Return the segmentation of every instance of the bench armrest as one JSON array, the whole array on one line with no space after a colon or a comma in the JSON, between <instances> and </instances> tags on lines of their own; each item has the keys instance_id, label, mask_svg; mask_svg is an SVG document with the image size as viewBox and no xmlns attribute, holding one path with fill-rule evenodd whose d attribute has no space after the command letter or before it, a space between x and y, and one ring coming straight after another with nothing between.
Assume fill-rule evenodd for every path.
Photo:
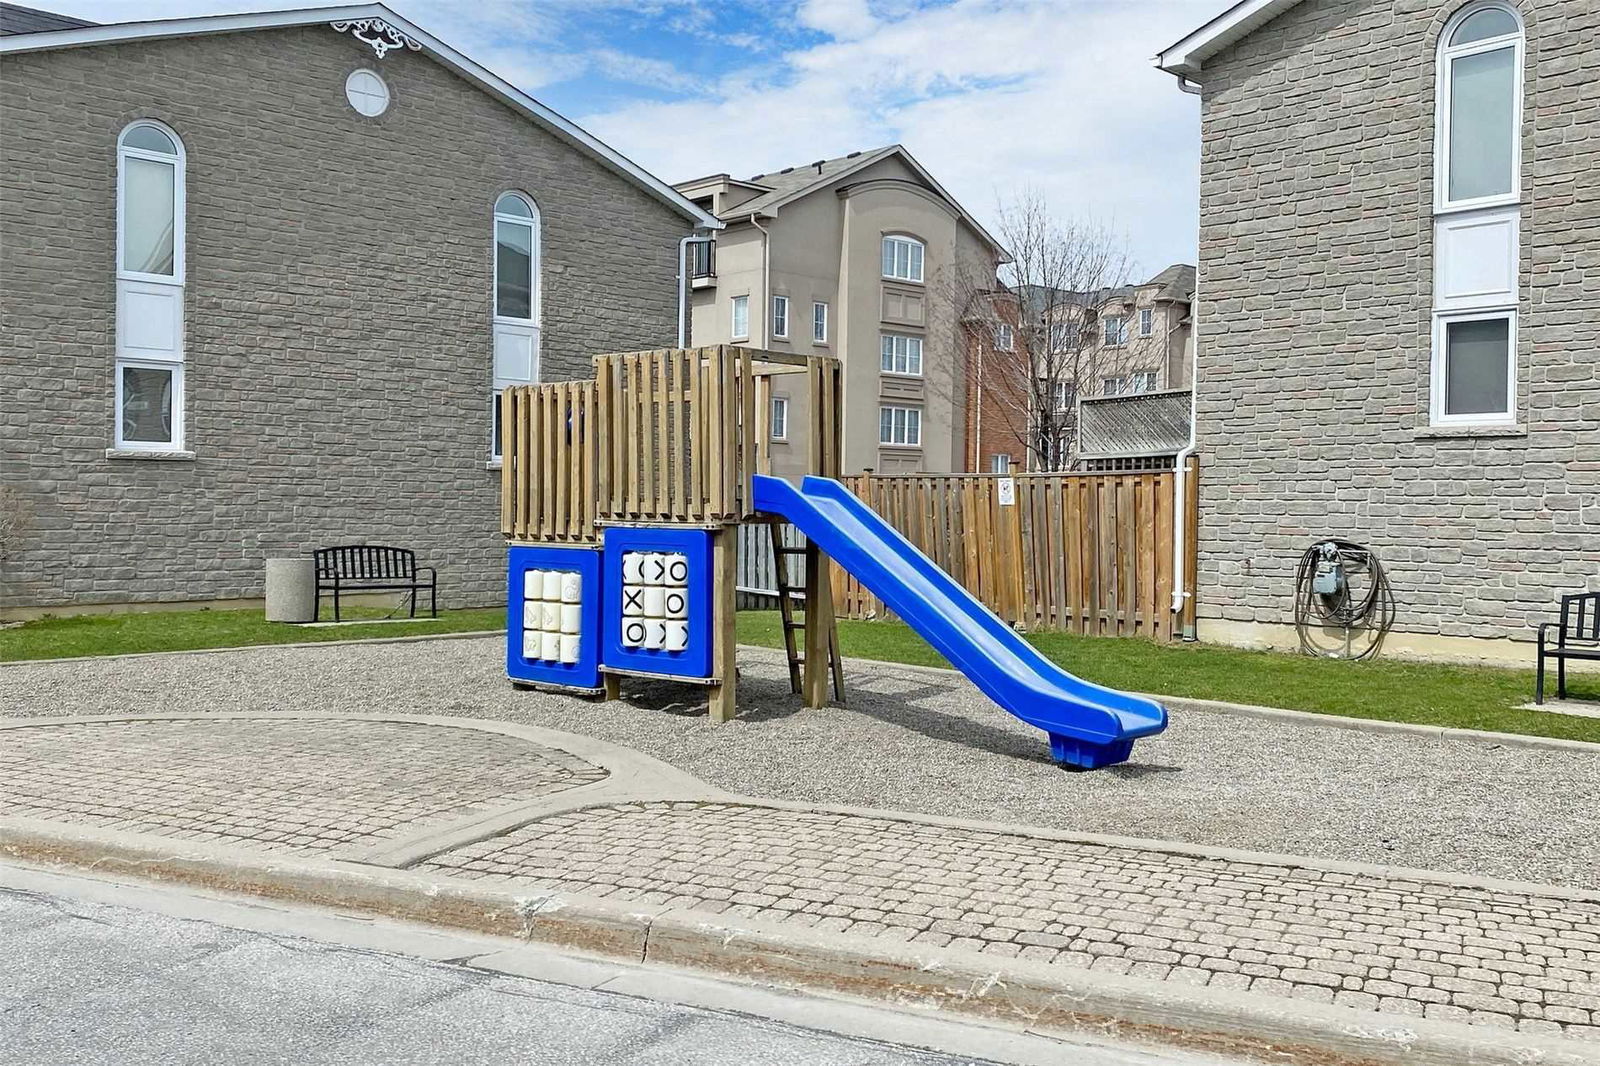
<instances>
[{"instance_id":1,"label":"bench armrest","mask_svg":"<svg viewBox=\"0 0 1600 1066\"><path fill-rule=\"evenodd\" d=\"M1560 623L1556 622L1546 622L1540 624L1537 629L1539 646L1542 648L1546 646L1547 640L1547 632L1553 628L1560 629ZM1558 640L1558 644L1564 644L1564 632Z\"/></svg>"}]
</instances>

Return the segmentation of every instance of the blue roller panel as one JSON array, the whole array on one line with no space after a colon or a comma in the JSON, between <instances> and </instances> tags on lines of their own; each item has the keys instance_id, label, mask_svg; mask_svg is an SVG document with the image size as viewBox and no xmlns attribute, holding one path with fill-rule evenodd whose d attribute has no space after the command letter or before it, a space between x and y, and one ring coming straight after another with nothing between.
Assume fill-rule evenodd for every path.
<instances>
[{"instance_id":1,"label":"blue roller panel","mask_svg":"<svg viewBox=\"0 0 1600 1066\"><path fill-rule=\"evenodd\" d=\"M602 637L602 581L601 552L596 549L512 546L508 553L507 675L511 680L592 690L601 686L599 668Z\"/></svg>"},{"instance_id":2,"label":"blue roller panel","mask_svg":"<svg viewBox=\"0 0 1600 1066\"><path fill-rule=\"evenodd\" d=\"M1135 739L1163 731L1168 721L1164 708L1154 701L1086 682L1054 665L836 480L808 476L799 488L777 477L754 477L755 509L787 518L834 560L863 583L1002 708L1048 734L1054 759L1075 769L1094 769L1128 760Z\"/></svg>"}]
</instances>

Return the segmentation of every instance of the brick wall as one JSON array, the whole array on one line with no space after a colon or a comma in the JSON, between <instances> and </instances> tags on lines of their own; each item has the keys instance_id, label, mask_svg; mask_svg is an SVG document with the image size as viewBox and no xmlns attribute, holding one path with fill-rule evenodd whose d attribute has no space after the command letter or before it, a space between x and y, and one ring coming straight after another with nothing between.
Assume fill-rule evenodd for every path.
<instances>
[{"instance_id":1,"label":"brick wall","mask_svg":"<svg viewBox=\"0 0 1600 1066\"><path fill-rule=\"evenodd\" d=\"M1203 620L1275 623L1289 621L1295 559L1316 537L1344 536L1375 546L1395 582L1401 631L1448 637L1527 637L1561 592L1600 586L1600 310L1593 292L1600 261L1600 185L1591 169L1600 151L1600 6L1556 0L1524 0L1528 50L1524 137L1518 433L1511 436L1435 435L1428 430L1432 264L1432 173L1435 49L1442 26L1459 5L1415 0L1322 0L1300 4L1206 65L1203 125L1199 432L1203 454L1200 601Z\"/></svg>"},{"instance_id":2,"label":"brick wall","mask_svg":"<svg viewBox=\"0 0 1600 1066\"><path fill-rule=\"evenodd\" d=\"M0 564L0 607L260 596L264 558L334 542L369 541L408 545L439 570L443 603L486 604L500 597L504 553L498 529L498 474L487 469L493 200L505 189L524 189L541 205L543 224L543 378L585 376L592 353L670 345L676 329L674 254L688 220L419 53L397 51L378 62L367 47L324 26L8 56L0 108L0 444L0 481L18 494L30 516L18 549ZM140 116L163 120L182 136L188 153L187 440L193 462L107 460L113 430L115 142L124 125ZM343 99L345 75L361 65L382 71L394 101L379 119L360 118Z\"/></svg>"}]
</instances>

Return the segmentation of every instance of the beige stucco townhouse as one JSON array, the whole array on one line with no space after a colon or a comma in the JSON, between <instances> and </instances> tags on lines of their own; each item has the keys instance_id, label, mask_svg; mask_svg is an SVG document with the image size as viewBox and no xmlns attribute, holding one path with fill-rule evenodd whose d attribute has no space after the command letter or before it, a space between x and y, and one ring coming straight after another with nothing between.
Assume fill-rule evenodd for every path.
<instances>
[{"instance_id":1,"label":"beige stucco townhouse","mask_svg":"<svg viewBox=\"0 0 1600 1066\"><path fill-rule=\"evenodd\" d=\"M893 145L738 180L722 173L681 183L676 189L727 224L713 244L699 249L691 297L691 332L695 344L731 342L784 352L835 356L843 362L843 470L852 474L868 468L884 473L943 472L965 469L965 350L956 308L968 290L992 291L1004 250L903 146ZM776 378L770 415L772 470L782 476L803 471L806 460L804 389L791 386Z\"/></svg>"},{"instance_id":2,"label":"beige stucco townhouse","mask_svg":"<svg viewBox=\"0 0 1600 1066\"><path fill-rule=\"evenodd\" d=\"M9 7L0 19L0 460L0 498L18 527L0 557L0 616L124 604L248 601L261 596L264 559L328 544L371 541L412 548L439 571L443 604L488 604L504 593L492 397L508 383L587 376L593 353L671 345L678 331L680 241L719 223L624 156L423 30L376 4L99 26Z\"/></svg>"},{"instance_id":3,"label":"beige stucco townhouse","mask_svg":"<svg viewBox=\"0 0 1600 1066\"><path fill-rule=\"evenodd\" d=\"M1243 0L1159 55L1157 63L1200 94L1203 118L1197 336L1201 473L1200 635L1213 640L1287 642L1295 560L1315 539L1338 535L1371 545L1387 565L1399 607L1391 649L1528 659L1533 624L1549 618L1560 594L1600 587L1600 157L1600 4L1568 0Z\"/></svg>"}]
</instances>

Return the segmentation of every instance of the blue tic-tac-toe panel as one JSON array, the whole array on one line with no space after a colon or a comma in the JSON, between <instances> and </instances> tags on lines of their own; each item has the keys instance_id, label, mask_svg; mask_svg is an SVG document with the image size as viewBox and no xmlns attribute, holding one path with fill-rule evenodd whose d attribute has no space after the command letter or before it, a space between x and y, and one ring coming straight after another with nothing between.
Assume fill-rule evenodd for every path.
<instances>
[{"instance_id":1,"label":"blue tic-tac-toe panel","mask_svg":"<svg viewBox=\"0 0 1600 1066\"><path fill-rule=\"evenodd\" d=\"M508 553L507 675L513 680L590 689L601 687L599 670L602 638L602 577L601 552L595 549L511 546Z\"/></svg>"},{"instance_id":2,"label":"blue tic-tac-toe panel","mask_svg":"<svg viewBox=\"0 0 1600 1066\"><path fill-rule=\"evenodd\" d=\"M602 664L609 669L703 679L711 676L711 565L712 543L709 531L674 528L613 527L604 531Z\"/></svg>"}]
</instances>

